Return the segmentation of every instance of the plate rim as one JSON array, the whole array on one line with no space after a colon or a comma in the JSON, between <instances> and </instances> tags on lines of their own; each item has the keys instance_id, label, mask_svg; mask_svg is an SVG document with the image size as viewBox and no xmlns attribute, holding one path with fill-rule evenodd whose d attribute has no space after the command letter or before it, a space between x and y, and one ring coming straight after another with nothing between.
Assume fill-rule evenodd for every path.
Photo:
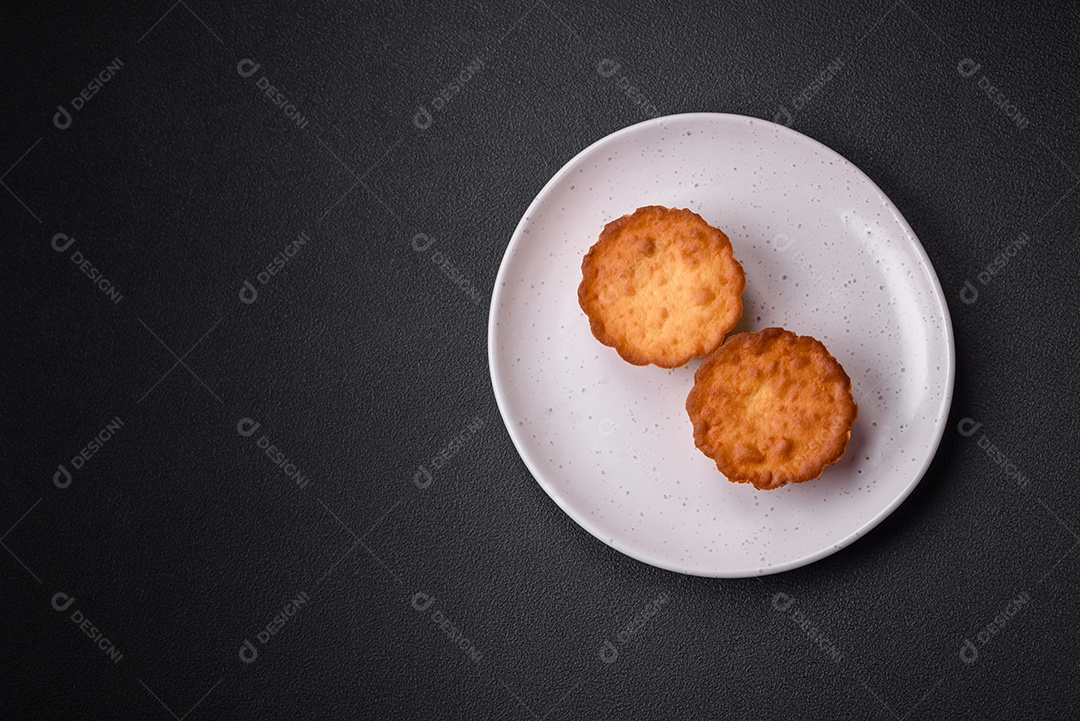
<instances>
[{"instance_id":1,"label":"plate rim","mask_svg":"<svg viewBox=\"0 0 1080 721\"><path fill-rule=\"evenodd\" d=\"M956 364L955 339L948 303L937 273L922 243L892 199L856 164L823 143L792 128L763 119L733 113L691 112L656 117L621 128L591 143L564 163L536 195L516 225L500 261L490 299L488 318L488 357L489 375L501 418L519 456L537 484L575 523L605 545L638 562L680 574L708 578L747 578L781 573L812 564L845 548L864 536L898 508L921 482L936 456L948 424L954 392ZM946 364L946 388L939 405L936 432L924 460L912 479L891 502L838 542L791 560L752 571L727 571L707 572L678 565L623 543L617 538L605 538L557 492L546 482L508 418L506 392L496 371L495 342L499 322L497 316L508 266L507 259L521 241L524 227L538 205L550 195L578 159L645 126L662 124L673 120L708 121L720 120L761 123L779 129L781 133L793 134L839 160L862 177L888 203L928 273L935 302L943 318L947 349Z\"/></svg>"}]
</instances>

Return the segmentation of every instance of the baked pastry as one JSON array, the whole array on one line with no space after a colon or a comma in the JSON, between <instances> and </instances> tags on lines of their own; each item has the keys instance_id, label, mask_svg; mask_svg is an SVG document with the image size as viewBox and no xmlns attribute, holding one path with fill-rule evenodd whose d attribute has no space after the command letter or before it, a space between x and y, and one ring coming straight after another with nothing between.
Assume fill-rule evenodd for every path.
<instances>
[{"instance_id":1,"label":"baked pastry","mask_svg":"<svg viewBox=\"0 0 1080 721\"><path fill-rule=\"evenodd\" d=\"M769 490L818 478L825 467L843 457L858 410L853 398L850 377L820 341L779 328L768 328L761 331L734 335L702 362L696 372L694 386L687 397L686 408L692 422L696 447L715 461L718 469L732 482L749 482L758 489Z\"/></svg>"},{"instance_id":2,"label":"baked pastry","mask_svg":"<svg viewBox=\"0 0 1080 721\"><path fill-rule=\"evenodd\" d=\"M675 368L716 349L741 318L745 277L727 236L691 210L648 205L607 224L582 261L582 280L578 290L579 304L589 319L592 333L600 342L615 349L623 359L635 365L653 364L665 368Z\"/></svg>"}]
</instances>

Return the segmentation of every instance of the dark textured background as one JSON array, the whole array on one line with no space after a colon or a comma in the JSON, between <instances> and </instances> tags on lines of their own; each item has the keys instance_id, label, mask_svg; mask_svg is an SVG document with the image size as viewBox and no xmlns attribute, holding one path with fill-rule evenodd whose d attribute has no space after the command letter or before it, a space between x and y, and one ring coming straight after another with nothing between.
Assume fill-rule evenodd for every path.
<instances>
[{"instance_id":1,"label":"dark textured background","mask_svg":"<svg viewBox=\"0 0 1080 721\"><path fill-rule=\"evenodd\" d=\"M4 220L3 483L0 505L3 718L766 718L1053 718L1074 713L1078 635L1077 350L1078 46L1080 15L1076 4L1038 10L924 2L653 5L635 10L545 2L359 7L352 3L215 5L200 0L5 9L0 50L4 63L0 211ZM533 482L504 431L487 377L486 322L491 285L514 226L543 183L584 146L647 115L596 68L614 59L661 114L714 110L773 119L838 56L845 65L793 118L794 127L852 159L896 202L924 244L950 300L959 364L952 416L937 459L911 499L862 541L812 566L766 579L712 580L678 576L623 557L579 529ZM481 293L474 303L410 243L424 232ZM116 57L124 65L61 131L52 117ZM60 489L52 479L115 416L124 426ZM482 425L422 490L412 479L477 417ZM299 489L255 444L265 434L311 481ZM309 120L299 129L255 87L264 74ZM124 295L114 304L70 261L77 249ZM303 231L311 240L264 286L256 274ZM264 645L256 635L301 592L311 599ZM977 276L1021 232L1031 240L985 285ZM78 610L123 654L115 663L70 619ZM978 85L984 76L1030 121L1021 129ZM477 61L483 65L440 110L432 99ZM475 661L431 617L449 620L477 649ZM628 631L612 664L599 651ZM243 417L262 423L251 438L236 432ZM246 638L260 651L252 664L238 658ZM246 280L260 290L255 304L238 299ZM963 417L983 425L969 438L956 432ZM64 613L50 605L58 592L77 599ZM262 65L250 79L236 71L245 57ZM58 232L76 239L64 253L50 247ZM436 598L427 612L412 609L418 592ZM960 300L965 280L980 291L974 304ZM982 67L968 78L957 70L965 57ZM979 652L974 664L960 658L965 639ZM434 121L422 130L413 120L424 105Z\"/></svg>"}]
</instances>

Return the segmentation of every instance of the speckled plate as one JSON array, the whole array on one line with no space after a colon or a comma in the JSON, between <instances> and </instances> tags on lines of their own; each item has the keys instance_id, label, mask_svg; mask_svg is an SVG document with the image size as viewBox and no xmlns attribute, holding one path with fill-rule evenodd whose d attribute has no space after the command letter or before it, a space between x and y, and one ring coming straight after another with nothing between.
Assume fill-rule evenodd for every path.
<instances>
[{"instance_id":1,"label":"speckled plate","mask_svg":"<svg viewBox=\"0 0 1080 721\"><path fill-rule=\"evenodd\" d=\"M782 572L818 560L853 542L881 521L909 495L932 460L946 425L954 379L954 346L949 313L937 277L919 241L894 204L856 166L822 144L786 127L743 116L701 113L658 118L618 131L585 149L558 172L534 200L510 240L495 285L489 317L489 361L495 395L510 436L531 473L552 499L584 529L619 551L647 563L688 575L740 577ZM631 366L593 338L577 299L581 260L607 222L650 203L692 209L728 234L746 273L743 320L735 332L780 326L821 339L850 374L860 411L845 457L814 481L767 492L728 482L696 447L684 405L698 361L676 370Z\"/></svg>"}]
</instances>

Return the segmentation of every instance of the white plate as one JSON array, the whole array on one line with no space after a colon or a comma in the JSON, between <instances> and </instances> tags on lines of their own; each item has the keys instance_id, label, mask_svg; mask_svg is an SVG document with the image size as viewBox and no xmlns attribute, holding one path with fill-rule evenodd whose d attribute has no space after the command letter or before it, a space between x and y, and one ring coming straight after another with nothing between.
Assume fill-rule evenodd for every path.
<instances>
[{"instance_id":1,"label":"white plate","mask_svg":"<svg viewBox=\"0 0 1080 721\"><path fill-rule=\"evenodd\" d=\"M762 120L727 114L696 113L657 118L616 132L582 151L552 178L529 207L509 243L496 281L489 318L489 361L495 395L510 436L529 470L552 499L582 527L617 550L651 565L687 574L720 577L764 575L799 567L835 552L873 528L908 496L931 462L946 424L953 389L954 345L948 309L937 278L922 247L897 208L867 176L837 153L796 131ZM743 319L735 332L777 326L820 339L849 373L860 412L844 458L815 480L769 492L727 481L696 447L684 405L698 361L676 370L631 366L593 338L577 299L581 260L606 223L640 206L654 204L691 209L728 234L746 274Z\"/></svg>"}]
</instances>

